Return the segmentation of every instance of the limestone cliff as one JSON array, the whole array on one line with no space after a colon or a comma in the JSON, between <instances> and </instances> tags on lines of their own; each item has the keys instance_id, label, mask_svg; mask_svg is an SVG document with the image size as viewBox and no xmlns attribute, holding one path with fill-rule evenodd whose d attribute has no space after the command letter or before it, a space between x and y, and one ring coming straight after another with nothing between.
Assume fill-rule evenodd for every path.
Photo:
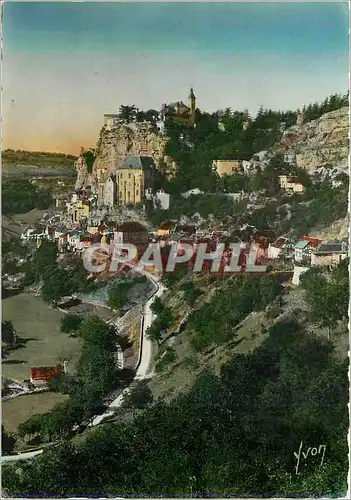
<instances>
[{"instance_id":1,"label":"limestone cliff","mask_svg":"<svg viewBox=\"0 0 351 500\"><path fill-rule=\"evenodd\" d=\"M310 172L321 166L341 164L347 162L349 143L348 139L349 129L349 107L342 107L344 108L324 114L318 119L299 126L298 125L291 127L284 132L276 151L287 153L293 153L296 158L296 163L299 168L303 168Z\"/></svg>"},{"instance_id":2,"label":"limestone cliff","mask_svg":"<svg viewBox=\"0 0 351 500\"><path fill-rule=\"evenodd\" d=\"M96 150L96 158L93 168L93 177L99 182L103 182L108 176L112 172L121 167L124 160L130 155L151 156L157 167L169 177L174 173L175 167L175 163L166 154L166 147L168 138L160 134L151 127L144 124L121 124L116 127L111 129L106 126L102 128Z\"/></svg>"},{"instance_id":3,"label":"limestone cliff","mask_svg":"<svg viewBox=\"0 0 351 500\"><path fill-rule=\"evenodd\" d=\"M82 147L81 152L76 161L74 165L77 172L77 177L75 185L75 190L80 190L85 188L88 186L92 186L93 182L92 175L89 171L86 159L83 154L84 150Z\"/></svg>"}]
</instances>

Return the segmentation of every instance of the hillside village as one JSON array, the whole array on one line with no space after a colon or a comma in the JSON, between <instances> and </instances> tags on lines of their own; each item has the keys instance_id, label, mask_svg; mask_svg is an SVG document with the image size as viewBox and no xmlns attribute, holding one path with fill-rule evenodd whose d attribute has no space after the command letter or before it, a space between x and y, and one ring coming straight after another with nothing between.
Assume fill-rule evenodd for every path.
<instances>
[{"instance_id":1,"label":"hillside village","mask_svg":"<svg viewBox=\"0 0 351 500\"><path fill-rule=\"evenodd\" d=\"M212 159L207 173L215 179L216 191L212 192L196 187L176 195L166 191L170 173L162 169L171 162L176 169L175 162L165 155L166 117L174 117L176 122L181 109L184 129L196 127L195 116L196 98L191 88L188 107L179 102L168 106L164 105L156 121L138 121L136 116L106 115L100 137L109 134L106 140L102 140L94 152L82 150L75 164L77 175L75 194L56 195L56 208L39 222L39 230L28 226L21 235L22 241L35 241L38 246L43 239L57 242L60 254L71 253L82 255L89 245L100 242L113 246L114 242L132 242L138 244L142 253L147 241L160 242L163 247L178 242L206 242L210 245L216 242L243 239L249 244L253 240L262 247L261 258L274 267L292 271L294 284L299 284L299 274L314 265L334 266L347 256L347 231L342 231L333 240L313 238L309 232L299 234L288 228L292 205L296 207L310 204L312 188L324 184L338 192L345 193L347 180L348 108L343 107L306 123L301 113L297 115L296 124L282 131L281 138L272 148L255 153L250 159ZM210 212L206 218L197 212L180 213L180 217L174 218L171 208L182 200L206 203L210 198L219 199L243 214L241 225L236 222L237 217L231 217L229 208L226 219L219 220ZM274 162L277 166L274 181L277 188L272 196L265 189L243 189L243 180L252 180ZM273 202L279 222L275 219L272 226L247 224ZM141 140L139 134L146 130L149 138ZM235 191L235 178L242 187ZM190 118L184 123L186 112ZM247 128L247 122L243 122L243 129ZM345 217L344 228L349 223ZM159 225L152 222L159 219Z\"/></svg>"},{"instance_id":2,"label":"hillside village","mask_svg":"<svg viewBox=\"0 0 351 500\"><path fill-rule=\"evenodd\" d=\"M76 177L74 189L66 182L58 181L49 203L37 180L25 185L34 209L37 197L41 198L40 215L32 224L21 224L21 234L7 233L3 254L3 287L6 293L43 300L51 311L61 317L60 335L68 337L73 354L64 348L44 359L52 363L31 365L24 361L20 376L3 380L3 401L8 402L45 393L65 396L57 405L21 421L15 433L18 450L28 450L35 442L47 444L58 438L75 439L103 422L107 426L135 418L136 409L143 415L151 402L134 406L133 398L150 401L163 400L170 404L183 394L191 398L192 385L209 369L220 375L232 356L254 356L279 332L304 325L310 334L335 343L336 355L343 363L347 357L345 315L345 268L349 255L347 199L348 195L348 115L347 97L331 97L318 107L286 112L260 109L255 119L245 111L221 110L211 115L200 110L192 87L186 105L181 101L162 105L159 110L140 111L133 106L121 106L119 113L104 114L96 148L82 149L74 162ZM157 244L164 267L176 244L190 244L194 255L172 273L160 272L150 261L141 270L136 266L151 244ZM3 345L3 362L11 361L26 344L7 320L8 342ZM211 257L207 258L201 272L192 272L202 244L212 257L219 244L225 246L216 272L211 272ZM124 243L133 244L138 251L131 262L112 267L115 248ZM328 290L339 307L328 323L330 302L325 302L325 314L311 312L318 298L314 289L323 295ZM94 265L104 264L101 270L91 272L84 268L85 257L93 245L101 246L103 252L93 254ZM255 253L254 266L267 266L265 271L247 279L252 247ZM240 270L226 276L224 270L235 256ZM10 221L13 204L10 186L4 197ZM239 255L234 254L232 243L240 245Z\"/></svg>"}]
</instances>

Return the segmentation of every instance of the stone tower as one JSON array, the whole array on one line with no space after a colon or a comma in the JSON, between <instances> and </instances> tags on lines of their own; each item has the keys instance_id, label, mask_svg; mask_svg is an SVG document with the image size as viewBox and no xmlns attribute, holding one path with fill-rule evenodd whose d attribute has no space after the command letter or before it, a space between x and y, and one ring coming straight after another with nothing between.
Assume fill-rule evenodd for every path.
<instances>
[{"instance_id":1,"label":"stone tower","mask_svg":"<svg viewBox=\"0 0 351 500\"><path fill-rule=\"evenodd\" d=\"M195 118L196 102L196 98L193 91L193 87L192 89L191 87L190 92L188 99L188 107L190 108L191 112L191 121L193 125L195 122Z\"/></svg>"}]
</instances>

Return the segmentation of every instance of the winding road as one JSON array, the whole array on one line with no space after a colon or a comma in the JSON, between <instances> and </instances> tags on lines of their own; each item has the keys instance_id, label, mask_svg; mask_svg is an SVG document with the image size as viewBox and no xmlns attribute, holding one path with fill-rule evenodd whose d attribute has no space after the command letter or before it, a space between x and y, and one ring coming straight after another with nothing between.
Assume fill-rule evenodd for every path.
<instances>
[{"instance_id":1,"label":"winding road","mask_svg":"<svg viewBox=\"0 0 351 500\"><path fill-rule=\"evenodd\" d=\"M151 306L156 297L160 297L165 292L166 288L151 274L143 270L139 270L155 285L155 289L143 307L143 317L142 328L140 334L140 339L141 345L139 362L137 368L133 381L138 381L143 380L149 377L149 371L152 355L152 343L145 335L146 331L155 317L151 310ZM114 414L114 409L120 407L123 400L124 396L130 392L130 388L127 386L117 398L110 403L107 410L102 414L94 417L89 425L90 427L98 425L105 419ZM44 452L40 449L15 455L3 456L1 458L1 463L30 459Z\"/></svg>"}]
</instances>

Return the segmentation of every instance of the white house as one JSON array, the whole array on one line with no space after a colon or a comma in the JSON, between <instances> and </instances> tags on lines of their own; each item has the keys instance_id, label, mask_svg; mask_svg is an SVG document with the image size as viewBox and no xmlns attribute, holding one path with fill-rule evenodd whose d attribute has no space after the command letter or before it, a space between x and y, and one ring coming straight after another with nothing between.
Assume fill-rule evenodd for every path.
<instances>
[{"instance_id":1,"label":"white house","mask_svg":"<svg viewBox=\"0 0 351 500\"><path fill-rule=\"evenodd\" d=\"M269 244L268 249L268 259L277 259L282 253L288 243L288 242L287 238L281 237L280 236L273 244Z\"/></svg>"},{"instance_id":2,"label":"white house","mask_svg":"<svg viewBox=\"0 0 351 500\"><path fill-rule=\"evenodd\" d=\"M204 192L198 188L194 188L184 193L181 193L181 196L185 198L187 198L192 195L196 195L203 194Z\"/></svg>"},{"instance_id":3,"label":"white house","mask_svg":"<svg viewBox=\"0 0 351 500\"><path fill-rule=\"evenodd\" d=\"M295 161L295 157L293 153L285 153L284 156L284 162L287 164L292 165L294 162Z\"/></svg>"},{"instance_id":4,"label":"white house","mask_svg":"<svg viewBox=\"0 0 351 500\"><path fill-rule=\"evenodd\" d=\"M145 192L145 195L146 199L153 201L153 204L155 208L158 206L163 210L168 210L170 205L170 194L166 193L164 190L160 190L155 193L156 194L152 193L152 192L151 188L147 188Z\"/></svg>"},{"instance_id":5,"label":"white house","mask_svg":"<svg viewBox=\"0 0 351 500\"><path fill-rule=\"evenodd\" d=\"M280 174L279 179L280 188L285 190L288 194L299 193L303 193L305 188L304 187L302 183L296 178L292 178L286 175L281 175Z\"/></svg>"},{"instance_id":6,"label":"white house","mask_svg":"<svg viewBox=\"0 0 351 500\"><path fill-rule=\"evenodd\" d=\"M116 201L116 178L114 174L110 174L105 184L103 192L103 205L107 207L112 207L115 205Z\"/></svg>"},{"instance_id":7,"label":"white house","mask_svg":"<svg viewBox=\"0 0 351 500\"><path fill-rule=\"evenodd\" d=\"M119 123L119 115L117 114L104 114L104 124L107 130L111 130L115 128L116 128Z\"/></svg>"},{"instance_id":8,"label":"white house","mask_svg":"<svg viewBox=\"0 0 351 500\"><path fill-rule=\"evenodd\" d=\"M245 174L248 174L253 170L253 166L251 162L247 160L242 160L242 167Z\"/></svg>"}]
</instances>

